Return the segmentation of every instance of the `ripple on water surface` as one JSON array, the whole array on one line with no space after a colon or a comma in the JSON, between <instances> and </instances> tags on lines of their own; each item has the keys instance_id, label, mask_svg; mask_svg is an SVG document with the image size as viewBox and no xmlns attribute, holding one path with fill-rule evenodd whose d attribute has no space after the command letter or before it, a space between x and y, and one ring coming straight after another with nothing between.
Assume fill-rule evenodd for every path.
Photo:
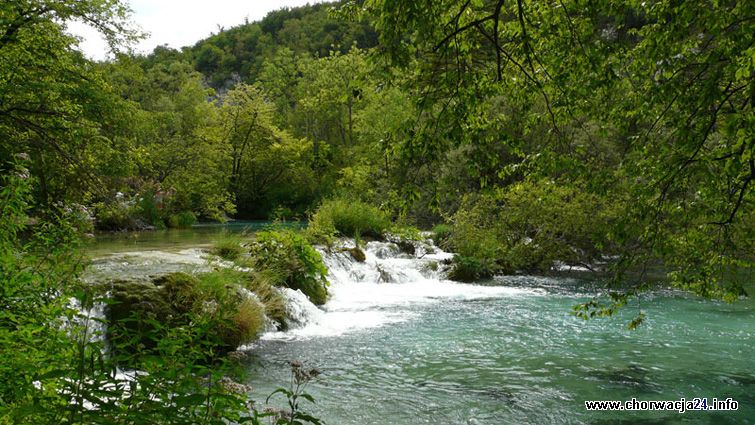
<instances>
[{"instance_id":1,"label":"ripple on water surface","mask_svg":"<svg viewBox=\"0 0 755 425\"><path fill-rule=\"evenodd\" d=\"M755 318L750 301L734 306L675 296L651 296L641 305L648 315L647 323L636 331L627 331L625 325L636 311L626 310L614 318L586 322L569 315L569 308L584 295L545 291L540 284L534 290L497 292L468 297L452 296L441 287L434 298L394 303L382 309L383 313L405 315L408 319L330 336L306 337L286 341L263 341L255 350L251 364L252 382L261 394L287 378L286 359L306 359L324 370L324 376L310 388L319 402L311 409L335 424L384 423L398 424L437 423L479 424L522 423L610 423L618 419L650 423L749 423L754 414L755 377L751 365ZM713 413L689 412L682 415L670 412L618 414L585 412L583 400L625 400L635 397L641 400L672 400L684 397L731 397L739 401L740 411ZM374 307L365 301L353 313ZM473 293L479 288L450 283Z\"/></svg>"},{"instance_id":2,"label":"ripple on water surface","mask_svg":"<svg viewBox=\"0 0 755 425\"><path fill-rule=\"evenodd\" d=\"M479 285L467 285L441 280L442 273L432 272L447 255L438 251L413 260L388 244L369 243L366 262L357 264L343 254L325 255L331 271L332 298L321 311L303 303L301 296L289 294L288 299L299 299L300 327L286 333L271 333L250 347L249 370L255 397L261 401L282 382L288 382L288 360L301 359L323 370L323 375L308 388L318 401L310 410L331 424L471 424L618 423L684 423L739 424L752 423L755 416L755 374L752 369L755 335L755 310L752 299L730 305L664 292L643 296L640 303L648 320L636 331L627 331L626 324L639 309L636 305L627 306L617 317L586 322L570 315L570 307L596 293L597 283L584 280L519 276L498 278ZM90 272L94 278L156 274L180 270L200 270L210 266L201 250L184 247L178 250L123 252L96 260ZM635 397L641 400L669 400L697 397L732 397L739 402L739 412L587 413L584 408L584 400L626 400Z\"/></svg>"}]
</instances>

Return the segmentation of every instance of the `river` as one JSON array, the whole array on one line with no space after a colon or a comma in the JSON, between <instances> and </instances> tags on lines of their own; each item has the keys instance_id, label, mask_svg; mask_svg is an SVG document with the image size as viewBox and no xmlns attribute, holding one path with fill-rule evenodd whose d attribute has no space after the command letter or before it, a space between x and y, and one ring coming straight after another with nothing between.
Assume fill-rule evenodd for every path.
<instances>
[{"instance_id":1,"label":"river","mask_svg":"<svg viewBox=\"0 0 755 425\"><path fill-rule=\"evenodd\" d=\"M323 372L307 389L318 402L302 407L330 424L410 424L683 423L746 424L755 422L755 303L751 298L732 304L700 299L669 290L647 293L612 318L585 321L570 315L570 307L600 292L600 283L581 278L517 276L501 277L476 285L448 282L435 266L450 255L439 250L408 255L387 243L372 242L366 247L367 261L359 264L343 253L324 255L330 271L332 299L320 310L311 305L296 306L302 326L286 332L269 333L247 348L249 379L254 398L264 402L265 395L289 380L288 360L301 360ZM178 270L201 270L208 267L205 250L226 226L211 226L179 231L118 235L99 238L89 250L95 258L87 276L94 280L121 275L151 275ZM724 412L587 412L584 400L688 400L697 397L737 400L740 410ZM648 315L644 324L632 332L625 327L640 307ZM242 231L249 223L230 226L230 231Z\"/></svg>"}]
</instances>

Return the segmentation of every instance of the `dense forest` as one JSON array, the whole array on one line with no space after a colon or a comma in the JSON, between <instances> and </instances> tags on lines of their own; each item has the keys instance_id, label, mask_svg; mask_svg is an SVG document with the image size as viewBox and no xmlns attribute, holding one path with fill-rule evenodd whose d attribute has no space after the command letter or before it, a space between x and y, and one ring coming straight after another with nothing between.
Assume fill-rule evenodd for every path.
<instances>
[{"instance_id":1,"label":"dense forest","mask_svg":"<svg viewBox=\"0 0 755 425\"><path fill-rule=\"evenodd\" d=\"M587 317L608 315L659 280L704 297L733 301L744 295L755 253L755 136L755 45L754 1L696 2L623 0L619 2L446 0L349 0L274 11L260 21L225 29L181 50L160 46L147 55L130 53L127 46L141 35L130 25L128 7L121 0L10 0L0 5L0 170L3 176L0 269L8 280L0 304L9 306L33 284L50 281L17 260L23 251L61 282L74 277L81 265L70 260L63 246L90 232L187 227L197 222L248 219L309 221L324 201L333 207L370 209L401 227L433 230L437 243L456 254L451 277L468 282L500 274L551 272L558 263L602 271L616 287L610 296L575 306L576 314ZM109 61L90 61L80 52L66 25L75 20L85 21L105 35L114 53ZM62 311L39 311L40 301L26 301L13 314L48 315ZM3 315L0 326L8 339L14 316ZM358 238L370 228L356 227L340 233ZM7 389L0 399L20 401ZM51 284L41 291L49 296L58 288ZM45 249L58 261L51 266Z\"/></svg>"},{"instance_id":2,"label":"dense forest","mask_svg":"<svg viewBox=\"0 0 755 425\"><path fill-rule=\"evenodd\" d=\"M754 172L752 139L753 59L751 5L740 1L700 11L696 5L636 4L583 8L579 3L558 5L449 2L406 5L380 2L325 4L275 11L260 21L224 30L179 51L162 46L145 56L117 53L114 60L91 63L75 50L76 40L65 32L66 19L84 18L103 31L117 48L131 37L123 5L10 3L4 9L2 110L0 120L2 170L12 170L19 154L29 155L25 165L34 179L34 206L41 210L72 202L92 212L98 229L113 230L186 225L198 220L306 218L324 197L345 197L374 204L399 220L424 228L445 222L457 230L449 242L460 255L460 274L473 278L504 271L549 269L554 261L587 265L613 258L618 272L663 264L677 284L705 295L735 297L739 292L735 270L750 263L753 237L752 181Z\"/></svg>"}]
</instances>

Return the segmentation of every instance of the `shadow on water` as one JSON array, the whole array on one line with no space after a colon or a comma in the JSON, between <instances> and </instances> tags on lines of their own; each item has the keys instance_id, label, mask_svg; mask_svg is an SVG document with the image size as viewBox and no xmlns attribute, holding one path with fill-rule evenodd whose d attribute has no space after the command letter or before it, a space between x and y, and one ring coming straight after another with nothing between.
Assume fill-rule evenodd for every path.
<instances>
[{"instance_id":1,"label":"shadow on water","mask_svg":"<svg viewBox=\"0 0 755 425\"><path fill-rule=\"evenodd\" d=\"M648 370L638 365L631 364L625 367L605 370L594 370L588 374L587 380L594 380L600 382L604 388L619 389L629 389L637 393L657 393L661 392L661 387L653 382Z\"/></svg>"}]
</instances>

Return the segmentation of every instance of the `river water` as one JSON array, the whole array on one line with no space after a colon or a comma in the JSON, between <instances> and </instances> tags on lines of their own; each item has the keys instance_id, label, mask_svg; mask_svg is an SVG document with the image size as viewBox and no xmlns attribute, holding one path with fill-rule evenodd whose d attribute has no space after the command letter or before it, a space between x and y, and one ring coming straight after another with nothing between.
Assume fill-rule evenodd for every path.
<instances>
[{"instance_id":1,"label":"river water","mask_svg":"<svg viewBox=\"0 0 755 425\"><path fill-rule=\"evenodd\" d=\"M288 360L300 360L324 373L307 387L318 403L303 408L331 424L410 424L685 423L738 424L755 423L755 304L751 298L732 304L704 300L670 291L648 293L613 318L585 321L570 315L570 307L601 291L599 282L567 277L550 278L526 276L501 277L477 286L446 281L437 264L451 255L431 248L418 250L414 255L401 253L395 245L373 241L366 246L367 262L358 264L345 253L324 254L330 273L332 299L320 310L290 293L291 311L302 325L289 331L264 334L261 340L245 348L248 353L249 383L254 389L252 396L260 401L280 384L289 382ZM128 275L152 275L176 270L201 271L209 266L204 250L218 234L219 227L165 234L142 236L110 236L91 247L95 259L89 273L90 280ZM587 412L584 400L672 400L697 398L736 399L740 409L734 412ZM648 315L644 325L632 332L625 327L640 308Z\"/></svg>"}]
</instances>

